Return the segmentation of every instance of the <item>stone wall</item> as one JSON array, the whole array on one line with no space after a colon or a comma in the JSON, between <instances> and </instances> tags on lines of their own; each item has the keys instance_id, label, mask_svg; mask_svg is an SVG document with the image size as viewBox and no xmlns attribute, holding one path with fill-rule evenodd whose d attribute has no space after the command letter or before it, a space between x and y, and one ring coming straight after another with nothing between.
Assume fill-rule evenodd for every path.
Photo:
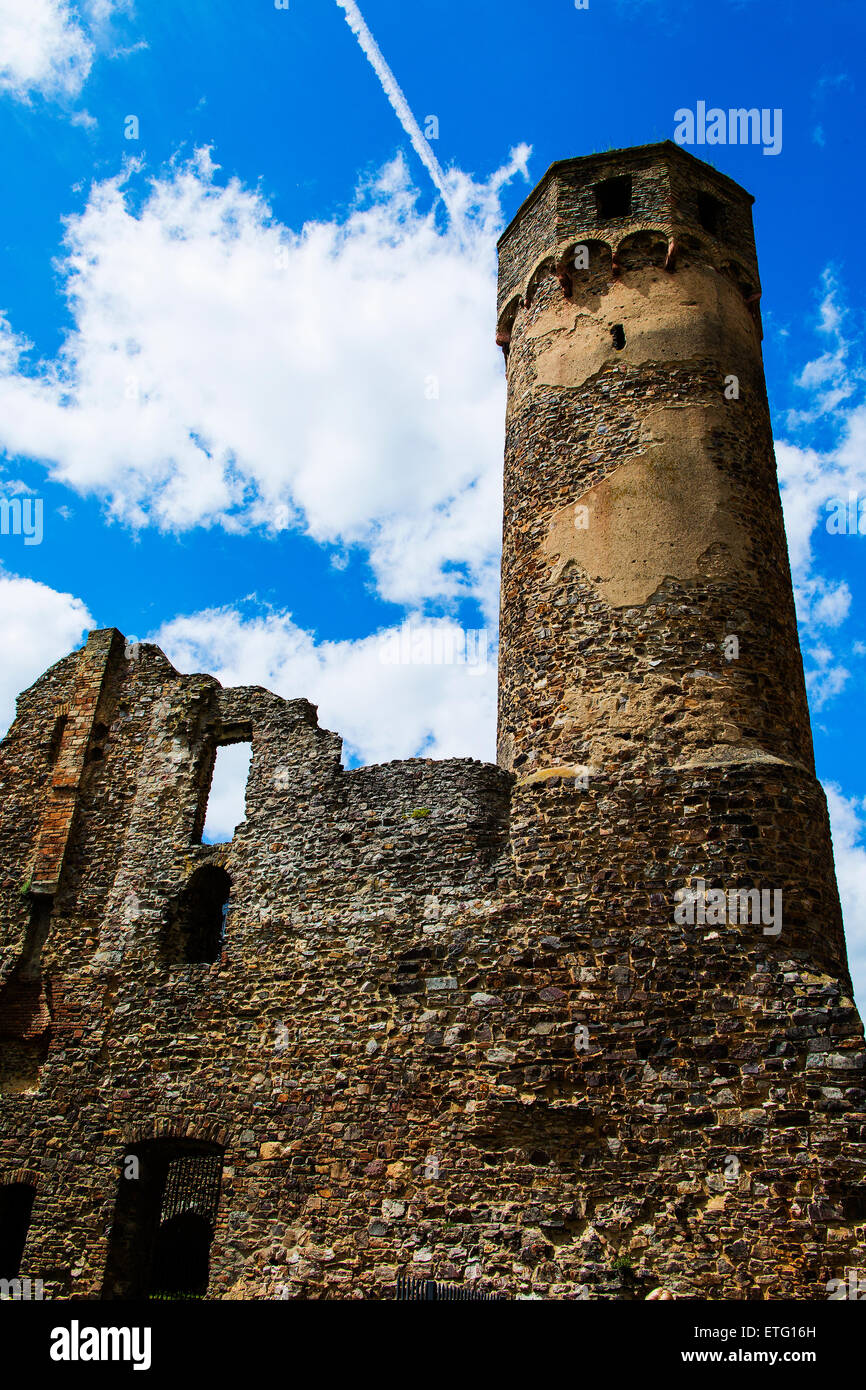
<instances>
[{"instance_id":1,"label":"stone wall","mask_svg":"<svg viewBox=\"0 0 866 1390\"><path fill-rule=\"evenodd\" d=\"M802 885L802 917L777 942L753 928L674 927L672 891L698 863L711 882L756 853L748 832L757 823L768 862L793 876L808 848L787 830L799 802L817 825L823 812L804 773L795 786L778 772L774 803L755 813L749 770L712 769L640 779L592 781L586 789L556 775L516 787L510 774L478 763L417 761L345 772L305 701L283 702L262 691L222 691L211 679L177 677L153 648L126 669L98 777L141 755L121 849L108 862L97 838L76 845L76 891L106 904L101 922L77 915L70 891L53 918L40 963L53 1008L51 1047L32 1090L0 1095L0 1171L38 1174L27 1267L57 1294L100 1295L122 1156L136 1142L166 1134L216 1141L226 1147L220 1216L212 1254L211 1296L391 1296L397 1272L420 1271L522 1295L635 1297L662 1281L682 1294L814 1296L849 1262L859 1221L862 1034L843 968L813 928L838 921L834 881ZM213 964L173 964L160 951L165 918L181 886L202 861L223 864L233 880L225 950ZM228 847L194 843L212 740L249 722L254 746L246 819ZM3 746L4 774L17 781L11 753L33 743L19 724ZM93 787L85 809L97 825L99 794ZM9 884L19 884L20 863L3 867ZM149 709L150 729L133 725Z\"/></svg>"}]
</instances>

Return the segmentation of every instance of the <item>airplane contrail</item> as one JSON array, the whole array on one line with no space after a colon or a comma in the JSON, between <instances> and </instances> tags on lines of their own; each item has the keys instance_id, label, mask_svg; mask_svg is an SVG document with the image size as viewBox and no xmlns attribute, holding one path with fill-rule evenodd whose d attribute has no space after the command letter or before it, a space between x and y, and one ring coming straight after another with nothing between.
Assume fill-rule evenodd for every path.
<instances>
[{"instance_id":1,"label":"airplane contrail","mask_svg":"<svg viewBox=\"0 0 866 1390\"><path fill-rule=\"evenodd\" d=\"M417 154L427 169L449 212L453 215L444 173L410 108L405 96L364 19L355 0L337 0L337 4L344 12L348 25L356 36L362 50L376 73L385 94Z\"/></svg>"}]
</instances>

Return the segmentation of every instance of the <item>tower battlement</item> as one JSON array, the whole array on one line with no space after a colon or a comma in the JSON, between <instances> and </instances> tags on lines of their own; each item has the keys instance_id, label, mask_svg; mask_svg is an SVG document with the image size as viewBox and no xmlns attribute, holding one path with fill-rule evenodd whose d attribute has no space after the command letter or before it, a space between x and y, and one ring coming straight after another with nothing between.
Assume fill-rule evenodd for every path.
<instances>
[{"instance_id":1,"label":"tower battlement","mask_svg":"<svg viewBox=\"0 0 866 1390\"><path fill-rule=\"evenodd\" d=\"M499 275L498 310L500 316L517 297L526 297L542 262L549 257L556 264L568 262L577 243L596 242L618 257L632 239L652 231L666 239L665 259L672 270L679 252L690 252L717 268L733 270L753 295L760 289L751 213L754 198L737 183L670 141L652 145L556 161L522 204L499 239Z\"/></svg>"}]
</instances>

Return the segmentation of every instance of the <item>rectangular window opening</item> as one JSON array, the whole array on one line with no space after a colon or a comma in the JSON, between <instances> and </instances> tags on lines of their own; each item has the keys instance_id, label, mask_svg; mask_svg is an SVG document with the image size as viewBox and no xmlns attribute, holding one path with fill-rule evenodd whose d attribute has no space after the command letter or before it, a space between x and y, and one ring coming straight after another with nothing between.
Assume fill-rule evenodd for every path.
<instances>
[{"instance_id":1,"label":"rectangular window opening","mask_svg":"<svg viewBox=\"0 0 866 1390\"><path fill-rule=\"evenodd\" d=\"M719 236L723 228L723 205L717 198L707 193L699 193L697 201L698 219L703 229L714 236Z\"/></svg>"},{"instance_id":2,"label":"rectangular window opening","mask_svg":"<svg viewBox=\"0 0 866 1390\"><path fill-rule=\"evenodd\" d=\"M236 827L246 818L246 791L251 762L252 744L250 739L217 744L216 752L201 842L207 844L225 843L233 838Z\"/></svg>"},{"instance_id":3,"label":"rectangular window opening","mask_svg":"<svg viewBox=\"0 0 866 1390\"><path fill-rule=\"evenodd\" d=\"M630 215L632 200L632 175L624 175L606 180L594 186L598 217L600 221L624 217Z\"/></svg>"}]
</instances>

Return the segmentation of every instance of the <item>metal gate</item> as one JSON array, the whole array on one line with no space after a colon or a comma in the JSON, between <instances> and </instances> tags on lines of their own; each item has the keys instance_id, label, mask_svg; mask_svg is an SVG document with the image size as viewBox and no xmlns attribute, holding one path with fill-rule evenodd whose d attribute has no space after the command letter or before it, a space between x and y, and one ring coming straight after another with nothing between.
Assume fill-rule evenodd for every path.
<instances>
[{"instance_id":1,"label":"metal gate","mask_svg":"<svg viewBox=\"0 0 866 1390\"><path fill-rule=\"evenodd\" d=\"M506 1301L506 1295L478 1291L470 1286L451 1285L431 1280L408 1276L397 1276L395 1301Z\"/></svg>"},{"instance_id":2,"label":"metal gate","mask_svg":"<svg viewBox=\"0 0 866 1390\"><path fill-rule=\"evenodd\" d=\"M213 1228L216 1223L219 1200L223 1159L221 1153L193 1153L176 1155L169 1163L160 1209L159 1221L160 1225L180 1215L194 1213L205 1218Z\"/></svg>"}]
</instances>

